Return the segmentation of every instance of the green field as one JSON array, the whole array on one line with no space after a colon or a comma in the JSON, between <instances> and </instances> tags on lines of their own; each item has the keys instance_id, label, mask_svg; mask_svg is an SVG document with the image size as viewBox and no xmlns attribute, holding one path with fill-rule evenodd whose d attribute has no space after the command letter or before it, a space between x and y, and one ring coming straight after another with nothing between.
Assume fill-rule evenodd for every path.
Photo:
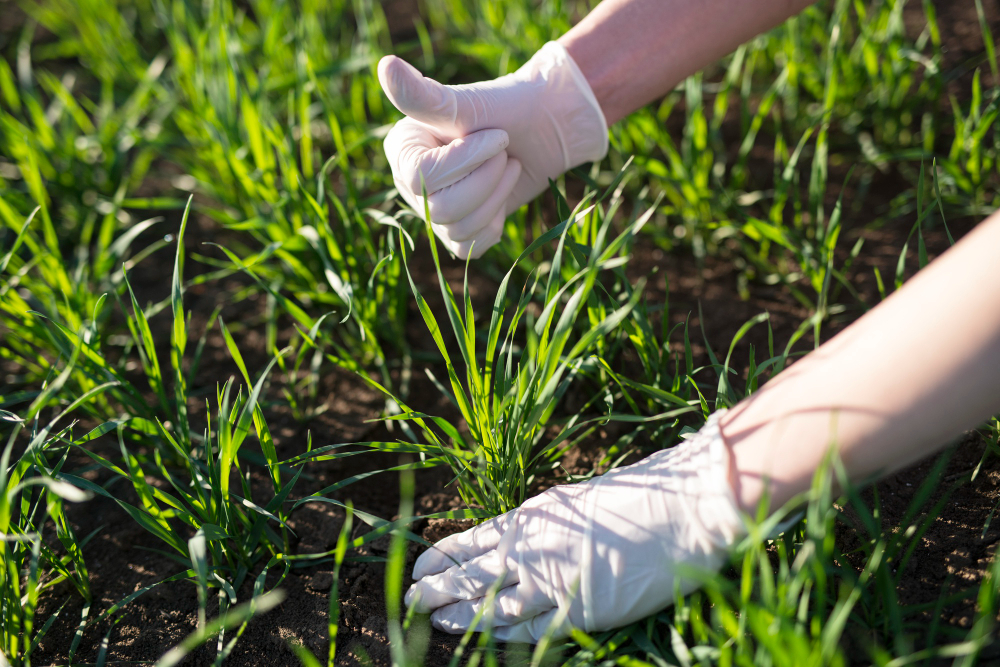
<instances>
[{"instance_id":1,"label":"green field","mask_svg":"<svg viewBox=\"0 0 1000 667\"><path fill-rule=\"evenodd\" d=\"M114 664L638 665L827 665L992 664L999 608L1000 417L984 424L948 452L874 487L832 496L837 461L817 473L803 519L776 539L763 540L768 524L738 547L730 566L670 609L620 630L529 647L496 645L488 635L444 636L401 604L415 554L434 539L510 509L552 484L580 480L676 443L718 409L732 405L883 299L1000 204L1000 5L994 0L844 0L821 2L614 126L607 158L571 171L540 198L509 217L503 242L471 263L449 257L394 191L381 140L399 116L378 86L378 58L394 52L443 83L475 82L514 70L596 4L580 0L244 0L0 0L0 549L0 666Z\"/></svg>"}]
</instances>

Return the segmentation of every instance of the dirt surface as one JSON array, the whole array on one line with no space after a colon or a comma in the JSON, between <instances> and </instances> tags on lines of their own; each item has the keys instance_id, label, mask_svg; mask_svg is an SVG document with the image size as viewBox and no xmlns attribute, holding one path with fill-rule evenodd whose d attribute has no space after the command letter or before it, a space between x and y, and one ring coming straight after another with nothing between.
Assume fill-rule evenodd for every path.
<instances>
[{"instance_id":1,"label":"dirt surface","mask_svg":"<svg viewBox=\"0 0 1000 667\"><path fill-rule=\"evenodd\" d=\"M986 54L975 3L964 0L937 0L932 3L936 10L941 42L942 67L948 87L948 93L963 99L968 98L974 71L980 69L984 90L999 84L993 77ZM925 27L925 16L921 3L909 2L904 8L903 16L907 29L907 34L916 39ZM995 40L1000 38L1000 3L996 0L982 0L983 14Z\"/></svg>"},{"instance_id":2,"label":"dirt surface","mask_svg":"<svg viewBox=\"0 0 1000 667\"><path fill-rule=\"evenodd\" d=\"M942 472L938 492L929 499L918 518L922 517L936 502L945 501L945 509L929 526L907 567L899 574L904 584L899 587L900 603L906 606L933 603L943 595L978 587L984 571L988 568L1000 543L1000 523L989 520L1000 497L1000 466L993 455L980 467L987 444L983 434L973 432L960 439L953 447L939 455L912 466L878 483L875 488L863 492L863 498L873 507L877 493L883 525L900 526L921 485L942 457L948 462ZM975 598L968 598L942 609L940 623L965 630L971 628L975 612ZM843 548L851 545L846 530L841 536ZM934 615L927 611L922 617L929 623Z\"/></svg>"}]
</instances>

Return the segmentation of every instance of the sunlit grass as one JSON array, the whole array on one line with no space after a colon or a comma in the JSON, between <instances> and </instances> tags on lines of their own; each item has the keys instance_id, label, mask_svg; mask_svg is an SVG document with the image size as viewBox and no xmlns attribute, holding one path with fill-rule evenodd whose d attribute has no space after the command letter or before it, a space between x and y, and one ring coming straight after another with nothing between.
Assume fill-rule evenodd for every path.
<instances>
[{"instance_id":1,"label":"sunlit grass","mask_svg":"<svg viewBox=\"0 0 1000 667\"><path fill-rule=\"evenodd\" d=\"M429 516L482 519L518 506L537 485L591 476L566 477L561 456L614 419L629 425L613 442L600 442L602 470L630 454L670 445L713 410L734 404L784 368L809 334L818 345L831 315L869 307L848 278L867 250L854 219L873 199L872 184L891 172L904 184L863 219L910 229L893 272L874 275L882 299L928 261L927 234L959 217L985 215L1000 206L1000 105L995 44L980 1L975 0L985 50L975 72L945 71L938 14L929 0L914 8L924 26L908 33L900 0L821 2L612 128L610 156L560 179L549 195L510 216L504 242L466 270L460 294L445 278L453 264L395 196L380 140L398 115L383 97L374 72L379 56L397 52L445 82L463 82L511 71L587 9L583 2L425 0L411 30L393 36L380 3L307 0L80 2L25 3L31 19L0 59L0 404L3 567L0 571L0 660L26 666L52 627L76 627L67 662L87 653L106 661L109 649L84 646L84 633L99 622L121 619L130 602L156 586L195 585L198 629L160 663L172 665L206 642L220 665L241 639L250 618L277 603L287 574L326 561L339 568L356 548L392 532L385 584L394 663L421 664L428 626L399 607L413 507L413 470L448 465L466 509ZM988 450L973 474L945 482L938 463L899 526L883 525L879 508L851 489L833 506L834 461L815 478L804 520L770 541L766 525L737 549L732 567L671 608L629 628L508 654L517 664L847 664L859 659L894 666L941 658L968 665L995 634L997 564L975 590L942 594L933 605L903 606L896 593L917 544L954 485L974 478L995 462L999 424L981 428ZM671 324L670 303L654 303L626 271L638 244L735 263L744 297L759 283L775 286L809 313L787 339L751 351L746 372L731 361L753 327L773 326L763 312L721 345L693 326ZM86 536L73 531L73 504L96 497L114 500L179 569L106 609L92 608ZM306 425L325 408L320 379L335 368L353 371L384 392L389 442L300 444L282 461L268 422L278 407ZM347 515L336 547L323 554L296 554L288 522L298 507L331 502ZM394 522L351 506L351 484L401 471L403 506ZM359 454L366 447L388 458L383 470L361 473L306 491L309 466ZM229 277L243 282L196 328L186 296L192 287L215 289ZM428 373L458 419L424 413L428 397L410 395L412 373ZM210 339L220 340L239 377L203 378L202 356ZM967 632L933 620L962 596L977 596L976 617ZM498 647L469 634L454 659L496 664ZM254 295L264 304L255 320L233 322L224 307ZM477 313L469 288L472 273L500 285ZM333 576L327 665L335 659L340 590ZM166 297L133 278L151 266L162 273ZM840 521L859 538L847 554L833 536ZM411 332L428 329L434 349L413 351ZM430 251L434 275L415 272L414 253ZM242 336L259 328L264 345L249 356ZM948 96L946 83L968 72L968 91ZM81 619L63 619L68 600L83 600ZM36 617L41 600L62 595L47 618ZM323 662L295 645L303 665ZM89 460L100 482L74 468ZM706 360L695 360L693 340L704 345ZM39 42L34 20L54 37ZM193 231L209 244L191 247Z\"/></svg>"}]
</instances>

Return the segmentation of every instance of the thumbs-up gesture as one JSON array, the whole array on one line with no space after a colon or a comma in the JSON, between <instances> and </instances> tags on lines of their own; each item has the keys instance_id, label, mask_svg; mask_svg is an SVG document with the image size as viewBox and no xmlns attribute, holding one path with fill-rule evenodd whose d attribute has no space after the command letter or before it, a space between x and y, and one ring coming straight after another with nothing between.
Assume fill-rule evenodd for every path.
<instances>
[{"instance_id":1,"label":"thumbs-up gesture","mask_svg":"<svg viewBox=\"0 0 1000 667\"><path fill-rule=\"evenodd\" d=\"M608 140L606 119L586 79L562 45L550 41L516 72L491 81L449 87L421 75L415 68L396 56L385 56L378 65L379 81L393 105L408 117L394 125L383 143L397 188L405 201L423 218L425 210L421 181L426 192L432 227L447 248L461 258L478 257L500 240L506 216L547 189L549 180L582 163L601 159L607 152Z\"/></svg>"}]
</instances>

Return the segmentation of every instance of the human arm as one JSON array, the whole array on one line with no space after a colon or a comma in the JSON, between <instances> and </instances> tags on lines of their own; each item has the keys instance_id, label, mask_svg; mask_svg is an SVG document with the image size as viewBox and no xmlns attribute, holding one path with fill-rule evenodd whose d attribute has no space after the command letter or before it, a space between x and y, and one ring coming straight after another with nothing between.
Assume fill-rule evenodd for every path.
<instances>
[{"instance_id":1,"label":"human arm","mask_svg":"<svg viewBox=\"0 0 1000 667\"><path fill-rule=\"evenodd\" d=\"M1000 278L993 269L1000 246L1000 212L989 219L862 318L729 411L712 417L694 439L586 483L554 487L509 514L443 541L418 559L407 603L432 613L434 626L450 632L464 631L487 602L489 589L499 579L500 590L489 609L498 639L536 642L563 608L568 623L592 632L625 624L672 602L675 590L690 591L697 583L674 577L682 565L716 570L724 561L725 550L746 532L739 513L754 514L766 487L774 508L808 489L815 471L833 444L854 482L891 472L926 456L1000 409ZM566 624L553 628L557 637L568 633Z\"/></svg>"},{"instance_id":2,"label":"human arm","mask_svg":"<svg viewBox=\"0 0 1000 667\"><path fill-rule=\"evenodd\" d=\"M749 39L778 25L811 4L811 0L605 0L558 40L568 51L584 75L602 109L609 126L671 90L687 77L721 58Z\"/></svg>"},{"instance_id":3,"label":"human arm","mask_svg":"<svg viewBox=\"0 0 1000 667\"><path fill-rule=\"evenodd\" d=\"M995 213L875 308L728 412L721 420L722 432L732 450L734 485L742 509L752 512L767 487L772 506L780 505L807 488L829 445L834 442L850 478L858 481L893 472L928 455L1000 409L1000 279L995 268L1000 248L1000 213Z\"/></svg>"},{"instance_id":4,"label":"human arm","mask_svg":"<svg viewBox=\"0 0 1000 667\"><path fill-rule=\"evenodd\" d=\"M386 136L385 149L399 195L423 218L426 202L434 230L447 248L461 257L478 256L499 240L506 216L544 191L551 180L579 164L602 159L608 148L607 126L671 89L682 80L761 31L773 27L808 4L805 0L606 0L558 41L546 44L520 70L494 80L456 86L442 86L394 55L379 61L378 77L390 101L406 116Z\"/></svg>"}]
</instances>

